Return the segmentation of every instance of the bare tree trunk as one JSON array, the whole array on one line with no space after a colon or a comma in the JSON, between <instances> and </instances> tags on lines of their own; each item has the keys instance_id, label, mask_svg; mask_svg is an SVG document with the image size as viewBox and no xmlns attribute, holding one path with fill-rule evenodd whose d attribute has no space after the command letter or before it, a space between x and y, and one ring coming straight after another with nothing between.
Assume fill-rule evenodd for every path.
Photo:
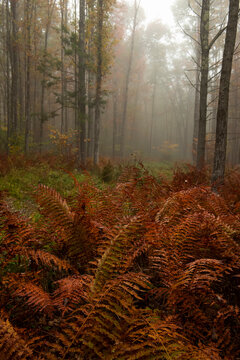
<instances>
[{"instance_id":1,"label":"bare tree trunk","mask_svg":"<svg viewBox=\"0 0 240 360\"><path fill-rule=\"evenodd\" d=\"M75 142L76 140L76 146L78 149L79 143L79 130L78 111L78 97L79 99L78 92L78 80L77 61L77 48L75 45L74 54L74 88L75 98L74 115L74 119L76 135ZM74 0L74 29L75 39L77 39L77 2L78 1Z\"/></svg>"},{"instance_id":2,"label":"bare tree trunk","mask_svg":"<svg viewBox=\"0 0 240 360\"><path fill-rule=\"evenodd\" d=\"M123 106L123 112L121 128L120 143L120 154L123 158L124 157L125 147L125 135L126 121L127 115L128 99L129 85L132 67L134 49L135 41L135 35L137 23L138 9L139 11L140 1L137 5L137 0L135 0L134 5L134 14L132 31L131 36L131 41L129 58L126 76L125 88Z\"/></svg>"},{"instance_id":3,"label":"bare tree trunk","mask_svg":"<svg viewBox=\"0 0 240 360\"><path fill-rule=\"evenodd\" d=\"M133 117L131 129L130 139L130 143L134 146L136 147L136 139L137 141L136 131L137 127L136 126L136 122L138 114L137 113L139 97L140 80L141 74L139 71L137 82L136 88L136 92L134 101L133 112Z\"/></svg>"},{"instance_id":4,"label":"bare tree trunk","mask_svg":"<svg viewBox=\"0 0 240 360\"><path fill-rule=\"evenodd\" d=\"M210 5L210 0L204 0L202 3L201 22L200 27L201 49L201 73L200 96L200 111L199 124L198 135L197 158L197 168L200 169L204 166L205 156L206 132L207 110L208 83L209 63L209 27Z\"/></svg>"},{"instance_id":5,"label":"bare tree trunk","mask_svg":"<svg viewBox=\"0 0 240 360\"><path fill-rule=\"evenodd\" d=\"M40 154L42 152L43 132L43 126L46 119L44 118L46 118L44 110L45 92L45 87L46 73L44 69L43 71L41 88L40 115L40 127L39 146L39 150ZM50 0L48 0L48 10L46 26L45 33L43 54L44 58L46 58L48 46L48 39L52 16L55 4L55 0L54 0L51 5Z\"/></svg>"},{"instance_id":6,"label":"bare tree trunk","mask_svg":"<svg viewBox=\"0 0 240 360\"><path fill-rule=\"evenodd\" d=\"M18 93L19 103L19 125L20 133L23 133L24 129L24 85L23 87L24 79L24 75L22 69L22 61L21 56L18 57L19 81Z\"/></svg>"},{"instance_id":7,"label":"bare tree trunk","mask_svg":"<svg viewBox=\"0 0 240 360\"><path fill-rule=\"evenodd\" d=\"M10 41L10 30L9 11L9 7L8 0L6 0L6 33L7 31L6 40L6 87L6 91L7 111L7 152L9 152L9 147L11 139L11 135L12 125L11 120L10 101L10 51L9 47Z\"/></svg>"},{"instance_id":8,"label":"bare tree trunk","mask_svg":"<svg viewBox=\"0 0 240 360\"><path fill-rule=\"evenodd\" d=\"M154 82L153 86L152 103L151 115L150 132L149 149L149 154L151 157L152 152L153 138L153 132L155 116L155 107L156 89L156 72L155 70Z\"/></svg>"},{"instance_id":9,"label":"bare tree trunk","mask_svg":"<svg viewBox=\"0 0 240 360\"><path fill-rule=\"evenodd\" d=\"M234 50L236 39L237 28L238 22L239 4L239 0L229 0L229 15L224 49L222 66L220 83L219 96L218 108L217 115L217 121L216 138L214 160L214 165L213 169L212 180L213 188L224 181L225 167L226 158L227 140L228 113L229 101L229 92L231 75L232 65Z\"/></svg>"},{"instance_id":10,"label":"bare tree trunk","mask_svg":"<svg viewBox=\"0 0 240 360\"><path fill-rule=\"evenodd\" d=\"M88 88L87 92L88 110L87 136L88 141L87 142L87 157L89 158L93 158L94 136L94 95L95 97L94 88L94 84L95 78L93 73L90 68L88 71ZM94 28L92 25L89 37L88 46L87 52L89 60L92 56L94 41ZM95 0L90 0L92 1L88 1L88 8L87 6L89 22L90 22L94 12L94 4Z\"/></svg>"},{"instance_id":11,"label":"bare tree trunk","mask_svg":"<svg viewBox=\"0 0 240 360\"><path fill-rule=\"evenodd\" d=\"M64 104L65 105L64 112L64 119L65 133L69 132L68 131L68 111L67 94L68 86L66 74L66 70L65 69L64 86L65 101ZM66 29L68 25L68 0L64 0L66 1L65 6L65 16L64 21ZM66 68L66 65L65 66Z\"/></svg>"},{"instance_id":12,"label":"bare tree trunk","mask_svg":"<svg viewBox=\"0 0 240 360\"><path fill-rule=\"evenodd\" d=\"M65 1L63 0L61 0L60 4L61 8L61 134L63 134L64 130L64 105L65 107L64 94L65 75L64 58L64 41L63 37L64 33L64 21L65 5Z\"/></svg>"},{"instance_id":13,"label":"bare tree trunk","mask_svg":"<svg viewBox=\"0 0 240 360\"><path fill-rule=\"evenodd\" d=\"M17 131L18 119L18 61L17 28L17 4L15 0L11 0L10 2L11 6L11 15L12 27L11 48L12 52L11 61L11 69L12 75L11 80L11 95L12 129L12 134L16 135Z\"/></svg>"},{"instance_id":14,"label":"bare tree trunk","mask_svg":"<svg viewBox=\"0 0 240 360\"><path fill-rule=\"evenodd\" d=\"M34 68L34 72L33 101L33 141L35 145L37 142L38 135L36 112L37 114L37 108L36 110L37 102L37 64L35 60ZM36 0L34 0L33 11L33 24L34 28L33 33L34 58L36 59L37 55L37 31L36 27L37 17L37 7Z\"/></svg>"},{"instance_id":15,"label":"bare tree trunk","mask_svg":"<svg viewBox=\"0 0 240 360\"><path fill-rule=\"evenodd\" d=\"M26 45L25 49L26 65L26 69L25 90L25 144L24 149L25 153L29 153L29 146L30 124L30 120L31 122L30 115L30 76L31 68L30 70L31 63L30 59L31 47L31 0L26 0L26 10L25 8L26 14Z\"/></svg>"},{"instance_id":16,"label":"bare tree trunk","mask_svg":"<svg viewBox=\"0 0 240 360\"><path fill-rule=\"evenodd\" d=\"M117 97L115 92L113 95L113 137L112 150L112 154L114 160L116 156L116 151L117 133Z\"/></svg>"},{"instance_id":17,"label":"bare tree trunk","mask_svg":"<svg viewBox=\"0 0 240 360\"><path fill-rule=\"evenodd\" d=\"M102 81L102 59L103 33L102 35L103 29L103 0L98 0L97 3L97 62L96 85L96 90L95 109L95 113L94 136L94 156L93 161L96 166L99 162L99 157L100 135L100 115L101 103Z\"/></svg>"},{"instance_id":18,"label":"bare tree trunk","mask_svg":"<svg viewBox=\"0 0 240 360\"><path fill-rule=\"evenodd\" d=\"M197 148L198 138L199 122L200 102L200 78L201 58L201 50L200 46L197 42L196 45L196 69L195 90L195 94L194 115L194 122L193 137L192 154L193 158L193 162L196 163ZM198 43L199 42L201 41L200 36L200 22L198 17L197 32Z\"/></svg>"},{"instance_id":19,"label":"bare tree trunk","mask_svg":"<svg viewBox=\"0 0 240 360\"><path fill-rule=\"evenodd\" d=\"M78 74L79 78L78 83L79 87L78 91L79 91L79 130L80 128L79 139L80 161L83 166L86 162L86 64L86 59L85 36L85 24L86 16L85 18L86 5L85 0L80 0L79 5L80 6L79 11L80 15L79 16L79 58L78 56L79 65Z\"/></svg>"},{"instance_id":20,"label":"bare tree trunk","mask_svg":"<svg viewBox=\"0 0 240 360\"><path fill-rule=\"evenodd\" d=\"M236 78L240 77L239 76L237 65L239 58L238 58L234 60L235 65L234 63L235 83L233 89L234 89L233 102L233 112L232 110L233 118L233 122L232 126L231 131L234 137L233 142L232 140L231 157L231 163L233 166L237 165L238 155L238 148L239 140L237 136L238 130L238 123L237 119L239 119L239 108L238 104L239 100L239 86L237 81L236 83Z\"/></svg>"},{"instance_id":21,"label":"bare tree trunk","mask_svg":"<svg viewBox=\"0 0 240 360\"><path fill-rule=\"evenodd\" d=\"M88 74L88 130L87 128L88 133L87 138L88 136L87 149L87 157L89 158L93 156L93 147L94 141L93 143L94 131L94 115L93 100L94 96L93 89L92 90L94 78L92 73L90 71Z\"/></svg>"},{"instance_id":22,"label":"bare tree trunk","mask_svg":"<svg viewBox=\"0 0 240 360\"><path fill-rule=\"evenodd\" d=\"M67 21L68 1L66 0L62 0L61 3L61 133L62 135L64 131L66 134L68 130L67 117L67 106L66 102L67 90L67 83L65 65L64 41L64 35L65 29L67 26Z\"/></svg>"}]
</instances>

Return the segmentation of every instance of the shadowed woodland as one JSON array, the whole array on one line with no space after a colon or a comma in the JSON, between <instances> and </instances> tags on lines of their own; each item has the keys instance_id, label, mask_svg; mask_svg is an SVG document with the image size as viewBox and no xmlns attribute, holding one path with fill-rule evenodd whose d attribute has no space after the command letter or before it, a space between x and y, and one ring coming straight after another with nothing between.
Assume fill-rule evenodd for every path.
<instances>
[{"instance_id":1,"label":"shadowed woodland","mask_svg":"<svg viewBox=\"0 0 240 360\"><path fill-rule=\"evenodd\" d=\"M103 360L240 360L240 225L239 46L239 0L176 0L171 2L172 20L150 19L144 14L145 0L122 1L106 0L0 0L0 360L55 360L60 359Z\"/></svg>"}]
</instances>

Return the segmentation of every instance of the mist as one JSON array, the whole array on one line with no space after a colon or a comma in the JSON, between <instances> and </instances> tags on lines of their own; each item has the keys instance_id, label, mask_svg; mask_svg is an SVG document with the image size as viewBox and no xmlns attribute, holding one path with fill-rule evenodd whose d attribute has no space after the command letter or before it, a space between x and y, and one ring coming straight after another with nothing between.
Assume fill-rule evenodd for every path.
<instances>
[{"instance_id":1,"label":"mist","mask_svg":"<svg viewBox=\"0 0 240 360\"><path fill-rule=\"evenodd\" d=\"M1 151L33 153L63 150L78 158L80 163L85 164L87 159L97 164L100 158L121 160L133 157L157 161L181 161L195 163L198 131L201 62L199 48L201 7L194 1L178 0L169 2L123 1L105 1L101 27L102 33L99 38L97 5L93 2L57 1L45 0L34 5L29 3L28 9L21 0L13 6L1 2L1 37L0 41L1 57L0 121L1 133ZM213 157L221 63L223 52L224 30L209 51L209 73L207 103L206 142L206 162L211 164ZM239 161L238 116L238 52L235 51L230 93L230 104L227 158L230 164L235 165ZM219 30L227 24L227 1L211 8L209 40L214 38ZM31 19L31 24L27 26L27 19Z\"/></svg>"}]
</instances>

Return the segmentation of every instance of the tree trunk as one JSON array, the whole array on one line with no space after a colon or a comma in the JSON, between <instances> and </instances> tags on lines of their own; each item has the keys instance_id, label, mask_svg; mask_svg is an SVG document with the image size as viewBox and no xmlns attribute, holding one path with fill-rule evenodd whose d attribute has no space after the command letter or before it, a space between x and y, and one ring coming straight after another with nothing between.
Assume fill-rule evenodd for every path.
<instances>
[{"instance_id":1,"label":"tree trunk","mask_svg":"<svg viewBox=\"0 0 240 360\"><path fill-rule=\"evenodd\" d=\"M43 132L43 126L46 119L45 112L44 112L45 92L45 87L46 73L44 69L43 71L41 88L40 115L40 127L39 146L39 150L40 154L42 152ZM54 0L52 4L50 4L50 0L48 0L48 10L46 26L45 32L44 43L43 56L45 59L47 55L48 45L48 39L52 16L55 4Z\"/></svg>"},{"instance_id":2,"label":"tree trunk","mask_svg":"<svg viewBox=\"0 0 240 360\"><path fill-rule=\"evenodd\" d=\"M199 122L198 135L197 158L197 168L200 169L204 166L205 156L206 132L207 110L208 83L209 63L209 27L210 5L210 0L204 0L202 3L201 22L200 27L201 49L201 73L200 96L200 111Z\"/></svg>"},{"instance_id":3,"label":"tree trunk","mask_svg":"<svg viewBox=\"0 0 240 360\"><path fill-rule=\"evenodd\" d=\"M18 55L17 34L17 4L15 0L11 0L10 2L11 6L11 11L12 29L11 54L12 52L11 61L12 82L11 85L11 98L12 126L12 135L16 135L17 131L18 119Z\"/></svg>"},{"instance_id":4,"label":"tree trunk","mask_svg":"<svg viewBox=\"0 0 240 360\"><path fill-rule=\"evenodd\" d=\"M9 11L9 7L8 0L6 0L6 33L7 31L6 38L6 44L5 42L6 49L5 47L6 53L6 88L7 116L7 153L9 153L9 147L11 140L11 132L12 126L11 121L10 100L10 51L9 47L10 41L10 30Z\"/></svg>"},{"instance_id":5,"label":"tree trunk","mask_svg":"<svg viewBox=\"0 0 240 360\"><path fill-rule=\"evenodd\" d=\"M200 102L200 78L201 58L201 50L200 46L197 42L196 45L196 68L195 89L195 93L194 114L194 124L193 137L192 154L193 158L193 162L196 163L197 157L196 159L197 152L198 134L199 126L199 122ZM197 37L199 43L201 41L200 36L200 24L198 19L197 30Z\"/></svg>"},{"instance_id":6,"label":"tree trunk","mask_svg":"<svg viewBox=\"0 0 240 360\"><path fill-rule=\"evenodd\" d=\"M94 92L92 88L93 86L94 78L92 73L90 71L88 74L88 130L87 128L88 133L87 138L88 136L87 149L87 157L90 158L93 156L93 147L94 141L93 143L94 131L94 110L93 106Z\"/></svg>"},{"instance_id":7,"label":"tree trunk","mask_svg":"<svg viewBox=\"0 0 240 360\"><path fill-rule=\"evenodd\" d=\"M64 32L64 21L65 5L65 1L63 0L61 0L60 4L61 8L61 134L63 134L64 130L64 109L65 103L64 99L65 97L64 91L65 77L64 54L64 38L63 40Z\"/></svg>"},{"instance_id":8,"label":"tree trunk","mask_svg":"<svg viewBox=\"0 0 240 360\"><path fill-rule=\"evenodd\" d=\"M64 37L65 29L67 26L67 19L68 5L68 1L66 0L62 0L61 3L61 134L66 133L67 133L68 129L67 118L67 106L66 102L67 92L67 83L65 66L65 62L64 41Z\"/></svg>"},{"instance_id":9,"label":"tree trunk","mask_svg":"<svg viewBox=\"0 0 240 360\"><path fill-rule=\"evenodd\" d=\"M97 3L97 63L96 84L96 88L95 109L95 113L94 136L94 156L93 161L96 166L99 162L99 158L100 136L100 111L101 107L102 73L102 57L103 35L102 33L103 29L103 0L98 0Z\"/></svg>"},{"instance_id":10,"label":"tree trunk","mask_svg":"<svg viewBox=\"0 0 240 360\"><path fill-rule=\"evenodd\" d=\"M94 148L94 98L95 94L94 87L95 78L94 74L91 69L88 69L88 81L87 79L88 85L87 94L88 112L88 116L87 121L88 119L87 128L87 157L89 158L93 158ZM88 56L88 59L91 59L93 53L94 37L94 28L95 27L91 26L90 34L89 35L87 52ZM90 22L92 17L94 13L94 4L95 0L90 0L92 1L88 1L88 5L87 9L88 13L88 18Z\"/></svg>"},{"instance_id":11,"label":"tree trunk","mask_svg":"<svg viewBox=\"0 0 240 360\"><path fill-rule=\"evenodd\" d=\"M75 45L74 52L74 91L75 95L74 114L74 120L76 135L75 139L76 143L76 148L80 147L79 146L79 130L78 111L78 100L79 96L77 95L78 93L78 71L77 66L78 68L77 59L77 48ZM77 2L78 1L74 0L74 29L75 39L77 39Z\"/></svg>"},{"instance_id":12,"label":"tree trunk","mask_svg":"<svg viewBox=\"0 0 240 360\"><path fill-rule=\"evenodd\" d=\"M152 103L151 116L150 131L149 152L150 157L152 153L153 139L153 132L155 117L155 107L156 89L156 72L155 70L154 82L153 86Z\"/></svg>"},{"instance_id":13,"label":"tree trunk","mask_svg":"<svg viewBox=\"0 0 240 360\"><path fill-rule=\"evenodd\" d=\"M30 8L31 4L31 0L26 0L26 42L25 49L26 65L26 69L25 90L25 145L24 149L25 153L29 153L29 146L30 124L30 65L31 67L30 63L31 41L31 10Z\"/></svg>"},{"instance_id":14,"label":"tree trunk","mask_svg":"<svg viewBox=\"0 0 240 360\"><path fill-rule=\"evenodd\" d=\"M68 132L68 127L69 129L68 122L68 104L67 97L68 85L67 80L66 71L65 69L64 84L64 89L65 99L64 103L65 107L64 108L64 120L65 134L69 133ZM65 11L64 24L67 29L68 26L68 0L65 0ZM66 65L65 66L66 68Z\"/></svg>"},{"instance_id":15,"label":"tree trunk","mask_svg":"<svg viewBox=\"0 0 240 360\"><path fill-rule=\"evenodd\" d=\"M134 13L133 26L131 36L131 41L129 58L126 76L125 88L123 106L123 111L121 128L120 143L120 154L123 158L124 157L125 147L125 135L126 121L127 113L128 99L129 85L132 67L134 49L135 41L135 35L137 23L137 19L140 2L137 5L137 0L135 0L134 5L135 9Z\"/></svg>"},{"instance_id":16,"label":"tree trunk","mask_svg":"<svg viewBox=\"0 0 240 360\"><path fill-rule=\"evenodd\" d=\"M116 156L116 152L117 134L117 96L115 92L113 95L113 135L112 150L112 154L114 160Z\"/></svg>"},{"instance_id":17,"label":"tree trunk","mask_svg":"<svg viewBox=\"0 0 240 360\"><path fill-rule=\"evenodd\" d=\"M84 166L86 162L86 64L86 59L85 36L85 17L86 5L85 0L80 0L79 5L79 14L80 12L79 19L79 55L78 59L79 63L78 75L79 77L78 81L79 89L78 94L79 92L79 99L78 103L79 107L79 130L80 128L79 139L80 143L79 144L80 156L79 156L81 164Z\"/></svg>"},{"instance_id":18,"label":"tree trunk","mask_svg":"<svg viewBox=\"0 0 240 360\"><path fill-rule=\"evenodd\" d=\"M227 140L228 115L229 95L230 82L231 76L232 64L236 39L237 28L238 22L239 4L239 0L229 0L229 14L226 35L223 57L221 75L220 82L219 97L217 115L217 121L216 138L214 160L214 165L213 169L212 180L213 188L216 189L216 187L224 181L225 167L226 158Z\"/></svg>"}]
</instances>

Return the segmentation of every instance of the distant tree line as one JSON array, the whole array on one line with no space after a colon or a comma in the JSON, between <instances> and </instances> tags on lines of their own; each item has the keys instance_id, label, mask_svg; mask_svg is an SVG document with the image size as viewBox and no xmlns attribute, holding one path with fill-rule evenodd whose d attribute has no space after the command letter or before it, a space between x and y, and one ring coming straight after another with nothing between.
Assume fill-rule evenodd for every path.
<instances>
[{"instance_id":1,"label":"distant tree line","mask_svg":"<svg viewBox=\"0 0 240 360\"><path fill-rule=\"evenodd\" d=\"M214 178L223 176L226 159L234 165L240 162L239 111L238 101L239 87L239 55L236 49L239 39L237 28L238 2L233 0L220 2L205 0L201 2L176 0L173 11L178 27L164 25L160 19L146 24L141 3L137 0L131 2L107 0L26 0L0 0L0 127L1 151L13 152L23 151L27 154L34 151L43 152L49 149L49 127L58 131L60 135L73 138L72 142L80 165L84 165L91 158L96 165L99 161L99 155L122 159L132 154L159 160L191 160L192 156L199 169L206 162L214 165ZM190 36L179 38L179 27ZM216 130L217 139L215 148Z\"/></svg>"}]
</instances>

